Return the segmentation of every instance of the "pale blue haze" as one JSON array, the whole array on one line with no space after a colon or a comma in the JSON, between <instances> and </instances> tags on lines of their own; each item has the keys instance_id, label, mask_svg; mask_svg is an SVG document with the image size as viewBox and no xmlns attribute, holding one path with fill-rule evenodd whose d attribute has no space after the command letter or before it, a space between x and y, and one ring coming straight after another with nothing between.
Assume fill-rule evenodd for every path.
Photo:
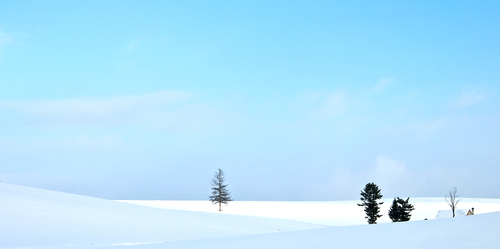
<instances>
[{"instance_id":1,"label":"pale blue haze","mask_svg":"<svg viewBox=\"0 0 500 249\"><path fill-rule=\"evenodd\" d=\"M210 179L218 168L224 169L234 200L332 200L357 199L365 183L373 181L380 186L385 197L442 196L455 185L463 196L500 198L496 187L500 171L500 1L461 1L437 3L433 1L384 1L373 2L327 1L0 1L0 181L114 199L166 199L205 200L210 195Z\"/></svg>"}]
</instances>

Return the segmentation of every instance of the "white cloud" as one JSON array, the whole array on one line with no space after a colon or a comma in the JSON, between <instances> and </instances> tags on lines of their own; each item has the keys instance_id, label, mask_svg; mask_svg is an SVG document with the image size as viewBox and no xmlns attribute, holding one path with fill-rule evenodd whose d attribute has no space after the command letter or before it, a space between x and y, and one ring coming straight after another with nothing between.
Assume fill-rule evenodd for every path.
<instances>
[{"instance_id":1,"label":"white cloud","mask_svg":"<svg viewBox=\"0 0 500 249\"><path fill-rule=\"evenodd\" d=\"M138 47L139 45L152 39L153 37L153 33L149 32L131 41L125 49L127 51L131 51Z\"/></svg>"},{"instance_id":2,"label":"white cloud","mask_svg":"<svg viewBox=\"0 0 500 249\"><path fill-rule=\"evenodd\" d=\"M449 107L457 109L461 108L465 108L477 105L484 102L488 100L488 93L491 92L485 84L481 84L474 86L467 86L462 89L462 93L454 98L449 102Z\"/></svg>"},{"instance_id":3,"label":"white cloud","mask_svg":"<svg viewBox=\"0 0 500 249\"><path fill-rule=\"evenodd\" d=\"M12 34L8 33L7 33L1 29L0 30L0 48L6 45L13 43L13 38Z\"/></svg>"},{"instance_id":4,"label":"white cloud","mask_svg":"<svg viewBox=\"0 0 500 249\"><path fill-rule=\"evenodd\" d=\"M106 150L120 146L122 142L118 137L114 136L107 135L102 137L93 137L86 135L81 135L72 138L68 140L60 140L59 144L67 148L77 149L81 150L82 149L104 150Z\"/></svg>"},{"instance_id":5,"label":"white cloud","mask_svg":"<svg viewBox=\"0 0 500 249\"><path fill-rule=\"evenodd\" d=\"M135 63L130 61L124 63L120 65L119 65L117 69L120 71L129 71L135 67Z\"/></svg>"},{"instance_id":6,"label":"white cloud","mask_svg":"<svg viewBox=\"0 0 500 249\"><path fill-rule=\"evenodd\" d=\"M340 115L346 111L347 105L346 101L347 97L345 91L341 90L337 90L328 94L324 94L321 98L316 96L315 99L320 99L320 103L312 113L312 119L315 121L320 121L329 119Z\"/></svg>"},{"instance_id":7,"label":"white cloud","mask_svg":"<svg viewBox=\"0 0 500 249\"><path fill-rule=\"evenodd\" d=\"M405 163L387 156L380 155L375 158L374 164L364 170L352 170L346 167L338 167L333 170L328 180L324 182L318 183L311 186L311 193L319 192L322 196L333 196L337 199L350 199L357 198L361 189L369 182L375 182L382 190L383 194L387 193L390 195L398 194L405 195L410 190L406 183L410 178L411 173L407 169Z\"/></svg>"},{"instance_id":8,"label":"white cloud","mask_svg":"<svg viewBox=\"0 0 500 249\"><path fill-rule=\"evenodd\" d=\"M402 179L406 178L407 174L405 164L394 159L386 156L377 156L375 166L370 173L371 177L373 177L374 181L379 183L380 185L394 189L399 187L397 186L402 183Z\"/></svg>"},{"instance_id":9,"label":"white cloud","mask_svg":"<svg viewBox=\"0 0 500 249\"><path fill-rule=\"evenodd\" d=\"M138 39L134 40L131 42L129 44L126 48L127 51L130 51L137 47L140 43L140 40L136 40Z\"/></svg>"},{"instance_id":10,"label":"white cloud","mask_svg":"<svg viewBox=\"0 0 500 249\"><path fill-rule=\"evenodd\" d=\"M379 80L376 85L372 88L373 91L378 92L379 92L394 84L396 82L395 78L391 77L384 77L380 79Z\"/></svg>"},{"instance_id":11,"label":"white cloud","mask_svg":"<svg viewBox=\"0 0 500 249\"><path fill-rule=\"evenodd\" d=\"M31 152L39 152L51 150L54 151L66 151L70 150L77 151L87 150L102 151L107 151L111 149L120 147L123 143L119 136L113 135L104 135L104 136L84 134L81 134L72 136L43 139L34 137L26 138L21 140L15 139L0 139L0 148L4 147L4 149L0 151L0 153L5 152L5 153L16 154L22 151L23 155L27 155Z\"/></svg>"},{"instance_id":12,"label":"white cloud","mask_svg":"<svg viewBox=\"0 0 500 249\"><path fill-rule=\"evenodd\" d=\"M340 89L333 91L316 91L308 90L302 93L291 107L291 113L297 116L299 124L305 124L309 125L312 123L328 120L341 115L345 112L348 106L347 101L347 95L345 90Z\"/></svg>"},{"instance_id":13,"label":"white cloud","mask_svg":"<svg viewBox=\"0 0 500 249\"><path fill-rule=\"evenodd\" d=\"M52 122L77 122L92 123L107 122L115 120L133 120L158 108L164 108L176 103L183 102L189 100L193 94L188 92L171 90L133 96L117 97L97 99L93 98L84 98L60 100L20 101L6 101L0 102L0 108L7 109L29 116L37 120Z\"/></svg>"},{"instance_id":14,"label":"white cloud","mask_svg":"<svg viewBox=\"0 0 500 249\"><path fill-rule=\"evenodd\" d=\"M449 127L450 123L451 123L446 116L445 116L434 119L425 121L415 120L411 120L404 123L400 125L388 125L380 128L374 129L382 136L386 136L388 135L397 137L402 136L409 135L416 139L423 139L428 138Z\"/></svg>"},{"instance_id":15,"label":"white cloud","mask_svg":"<svg viewBox=\"0 0 500 249\"><path fill-rule=\"evenodd\" d=\"M345 199L343 200L355 198L359 192L358 188L365 180L359 178L360 176L348 169L339 167L334 169L334 171L330 177L329 181L326 186L320 187L328 192L332 193L331 192L335 193L335 197L338 199Z\"/></svg>"},{"instance_id":16,"label":"white cloud","mask_svg":"<svg viewBox=\"0 0 500 249\"><path fill-rule=\"evenodd\" d=\"M482 189L482 187L474 186L476 179L481 174L471 168L462 169L458 169L456 165L448 166L435 163L423 166L417 168L415 165L409 166L403 161L384 155L380 155L375 157L372 165L361 169L352 169L348 167L336 167L330 172L330 176L327 180L313 184L307 194L313 195L317 193L318 196L333 198L337 200L347 200L358 199L361 190L368 182L373 182L379 186L385 198L422 196L437 197L442 197L451 186L458 186L463 189L470 188L468 193L472 193L476 189ZM486 177L483 181L494 182L494 179Z\"/></svg>"},{"instance_id":17,"label":"white cloud","mask_svg":"<svg viewBox=\"0 0 500 249\"><path fill-rule=\"evenodd\" d=\"M320 99L324 94L323 92L319 91L317 91L307 90L299 96L299 102L303 103L306 102L314 102Z\"/></svg>"},{"instance_id":18,"label":"white cloud","mask_svg":"<svg viewBox=\"0 0 500 249\"><path fill-rule=\"evenodd\" d=\"M412 122L408 124L405 128L406 132L412 133L417 135L417 137L422 138L428 137L445 128L448 126L448 121L446 117L441 117L436 119L428 121L420 122Z\"/></svg>"},{"instance_id":19,"label":"white cloud","mask_svg":"<svg viewBox=\"0 0 500 249\"><path fill-rule=\"evenodd\" d=\"M484 94L472 93L466 93L462 95L459 98L452 102L452 106L458 108L467 107L475 105L485 101L488 97Z\"/></svg>"},{"instance_id":20,"label":"white cloud","mask_svg":"<svg viewBox=\"0 0 500 249\"><path fill-rule=\"evenodd\" d=\"M21 117L21 120L37 125L50 126L83 125L98 125L103 126L128 125L164 129L185 132L196 132L223 125L233 125L238 119L237 115L229 115L220 108L211 104L198 101L194 98L195 94L191 92L170 90L132 96L114 97L97 99L93 98L83 98L60 100L22 101L6 101L0 102L0 111L8 111Z\"/></svg>"},{"instance_id":21,"label":"white cloud","mask_svg":"<svg viewBox=\"0 0 500 249\"><path fill-rule=\"evenodd\" d=\"M13 35L4 31L1 28L0 31L0 55L2 54L4 46L11 45L14 41Z\"/></svg>"}]
</instances>

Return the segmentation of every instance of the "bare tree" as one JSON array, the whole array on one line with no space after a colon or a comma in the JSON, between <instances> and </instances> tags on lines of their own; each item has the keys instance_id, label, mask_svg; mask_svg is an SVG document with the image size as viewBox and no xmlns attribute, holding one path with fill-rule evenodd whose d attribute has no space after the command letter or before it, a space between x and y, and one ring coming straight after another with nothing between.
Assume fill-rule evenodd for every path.
<instances>
[{"instance_id":1,"label":"bare tree","mask_svg":"<svg viewBox=\"0 0 500 249\"><path fill-rule=\"evenodd\" d=\"M457 189L455 186L448 191L448 195L445 196L445 199L452 211L453 217L455 217L455 213L457 206L460 201L461 200L457 198L461 195L457 195Z\"/></svg>"}]
</instances>

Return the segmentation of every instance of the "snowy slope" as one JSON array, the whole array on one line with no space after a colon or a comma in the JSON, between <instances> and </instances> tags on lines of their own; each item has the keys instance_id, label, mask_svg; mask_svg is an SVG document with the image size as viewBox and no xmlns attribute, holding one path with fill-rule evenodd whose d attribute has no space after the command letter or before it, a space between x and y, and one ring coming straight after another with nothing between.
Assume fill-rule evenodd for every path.
<instances>
[{"instance_id":1,"label":"snowy slope","mask_svg":"<svg viewBox=\"0 0 500 249\"><path fill-rule=\"evenodd\" d=\"M0 248L11 247L46 247L50 248L72 246L107 246L123 244L132 244L231 236L235 236L319 228L323 226L276 219L222 214L159 209L95 198L38 189L0 183Z\"/></svg>"},{"instance_id":2,"label":"snowy slope","mask_svg":"<svg viewBox=\"0 0 500 249\"><path fill-rule=\"evenodd\" d=\"M462 217L451 219L441 219L400 223L387 223L383 224L341 227L282 233L269 234L206 240L200 240L173 242L164 244L139 246L133 249L154 249L158 248L181 249L190 249L201 248L206 249L227 248L250 249L256 248L261 249L268 249L283 248L292 249L296 248L313 249L345 248L354 249L384 249L397 248L414 249L431 248L441 249L500 248L500 229L498 224L500 220L500 213L491 213L467 217Z\"/></svg>"}]
</instances>

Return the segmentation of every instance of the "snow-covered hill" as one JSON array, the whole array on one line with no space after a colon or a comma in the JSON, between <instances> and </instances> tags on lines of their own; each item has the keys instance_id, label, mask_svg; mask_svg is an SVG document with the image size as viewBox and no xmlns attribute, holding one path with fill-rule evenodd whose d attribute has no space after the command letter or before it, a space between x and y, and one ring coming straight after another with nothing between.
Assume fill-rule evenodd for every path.
<instances>
[{"instance_id":1,"label":"snow-covered hill","mask_svg":"<svg viewBox=\"0 0 500 249\"><path fill-rule=\"evenodd\" d=\"M224 238L211 240L204 240L182 241L170 243L166 246L156 245L136 247L140 249L168 248L173 249L190 249L201 248L206 249L227 248L250 249L272 249L279 248L296 249L300 248L307 249L323 249L336 248L359 249L389 249L393 248L418 249L441 249L500 248L500 231L498 223L500 219L500 213L491 213L478 215L471 217L462 217L451 219L441 219L400 223L390 223L371 225L340 227L283 233Z\"/></svg>"},{"instance_id":2,"label":"snow-covered hill","mask_svg":"<svg viewBox=\"0 0 500 249\"><path fill-rule=\"evenodd\" d=\"M0 183L0 248L132 248L137 249L160 248L316 248L421 248L500 248L500 213L489 213L451 219L435 219L424 221L422 217L406 223L388 223L373 225L366 225L361 208L361 218L363 225L331 227L321 224L332 224L335 217L344 217L340 223L346 225L354 214L359 214L359 207L355 206L356 201L348 202L232 202L226 208L225 213L218 213L210 203L205 201L200 202L156 201L148 203L158 205L163 208L154 208L133 204ZM468 199L460 203L464 207L470 201L479 212L498 211L500 200L480 199ZM442 207L435 198L415 200L412 201L420 213L436 213ZM321 216L329 212L336 215L325 217L322 222ZM204 212L206 207L214 212ZM314 222L318 224L305 223L298 221ZM184 208L198 211L180 210ZM170 205L170 209L163 209Z\"/></svg>"},{"instance_id":3,"label":"snow-covered hill","mask_svg":"<svg viewBox=\"0 0 500 249\"><path fill-rule=\"evenodd\" d=\"M0 247L28 248L49 247L99 246L103 247L116 245L163 242L169 241L211 238L291 231L320 228L325 226L269 218L175 210L159 209L95 198L0 183Z\"/></svg>"}]
</instances>

